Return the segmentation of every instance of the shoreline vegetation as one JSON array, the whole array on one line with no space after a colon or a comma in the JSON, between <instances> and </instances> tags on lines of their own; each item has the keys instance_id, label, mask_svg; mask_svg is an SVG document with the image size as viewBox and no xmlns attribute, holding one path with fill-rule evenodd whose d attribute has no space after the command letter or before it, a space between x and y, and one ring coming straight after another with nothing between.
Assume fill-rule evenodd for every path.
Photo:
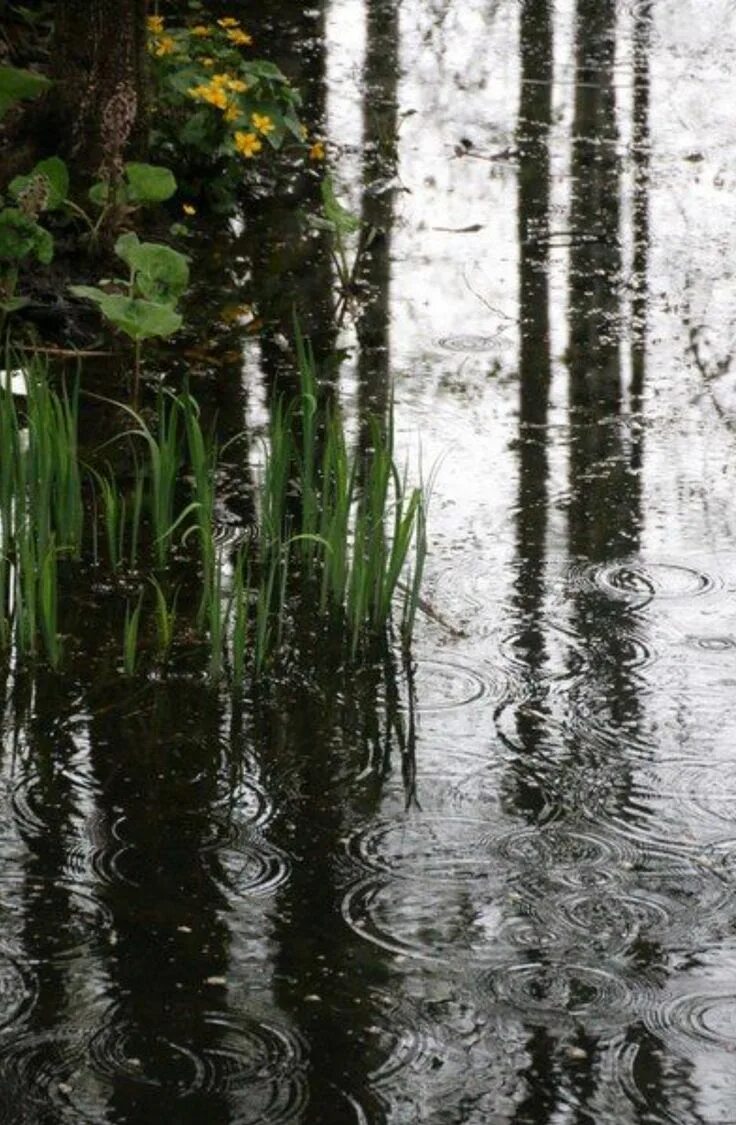
<instances>
[{"instance_id":1,"label":"shoreline vegetation","mask_svg":"<svg viewBox=\"0 0 736 1125\"><path fill-rule=\"evenodd\" d=\"M15 364L8 354L0 403L0 660L24 663L42 661L59 671L74 635L67 635L67 606L86 576L111 604L110 620L122 620L118 668L125 675L164 670L191 645L207 649L208 680L241 685L289 662L289 653L304 648L306 634L320 635L350 663L389 644L395 635L408 650L418 606L426 546L426 489L410 487L394 461L392 419L386 429L372 422L373 446L365 461L348 448L342 417L334 404L319 408L314 360L307 342L297 337L300 383L298 395L274 403L259 476L254 526L243 528L230 547L217 543L216 515L219 450L213 433L205 429L194 397L161 390L151 426L131 405L110 403L127 422L116 439L89 453L79 451L80 380L56 390L41 356ZM124 444L126 471L122 478L112 466Z\"/></svg>"}]
</instances>

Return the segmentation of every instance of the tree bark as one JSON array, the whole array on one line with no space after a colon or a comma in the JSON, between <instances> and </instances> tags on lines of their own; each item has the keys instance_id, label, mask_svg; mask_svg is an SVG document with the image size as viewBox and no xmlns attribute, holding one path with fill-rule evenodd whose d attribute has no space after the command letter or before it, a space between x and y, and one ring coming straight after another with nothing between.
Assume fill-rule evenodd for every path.
<instances>
[{"instance_id":1,"label":"tree bark","mask_svg":"<svg viewBox=\"0 0 736 1125\"><path fill-rule=\"evenodd\" d=\"M93 176L115 176L122 166L124 157L131 154L140 155L145 147L147 107L146 17L148 0L58 0L55 12L53 63L54 89L48 101L55 152L74 164L76 172Z\"/></svg>"},{"instance_id":2,"label":"tree bark","mask_svg":"<svg viewBox=\"0 0 736 1125\"><path fill-rule=\"evenodd\" d=\"M0 139L0 190L14 175L28 170L37 159L58 154L74 167L75 179L116 178L125 158L145 156L148 130L148 72L146 46L146 17L149 0L57 0L54 12L51 76L55 83L48 95L9 116Z\"/></svg>"}]
</instances>

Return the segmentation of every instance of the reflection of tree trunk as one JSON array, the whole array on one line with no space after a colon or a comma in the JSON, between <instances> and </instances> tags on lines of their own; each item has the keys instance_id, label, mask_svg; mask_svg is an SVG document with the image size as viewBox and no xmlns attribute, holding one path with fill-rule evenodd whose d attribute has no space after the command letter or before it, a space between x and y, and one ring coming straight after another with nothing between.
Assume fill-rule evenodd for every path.
<instances>
[{"instance_id":1,"label":"reflection of tree trunk","mask_svg":"<svg viewBox=\"0 0 736 1125\"><path fill-rule=\"evenodd\" d=\"M552 110L552 21L549 0L524 0L521 17L521 80L518 134L519 163L518 168L518 232L520 248L520 344L521 422L542 425L546 423L550 379L548 267L550 174L548 149Z\"/></svg>"},{"instance_id":2,"label":"reflection of tree trunk","mask_svg":"<svg viewBox=\"0 0 736 1125\"><path fill-rule=\"evenodd\" d=\"M390 257L395 195L394 181L398 160L399 14L397 0L367 0L367 44L363 86L363 189L361 211L363 248L357 275L365 301L356 327L360 348L358 372L362 448L367 449L372 441L368 423L369 416L383 420L387 416L390 373L389 333L390 309Z\"/></svg>"},{"instance_id":3,"label":"reflection of tree trunk","mask_svg":"<svg viewBox=\"0 0 736 1125\"><path fill-rule=\"evenodd\" d=\"M650 85L649 60L652 15L651 0L640 0L635 10L633 36L634 56L633 127L634 191L633 202L633 281L634 291L632 303L632 377L631 392L633 409L640 409L645 375L647 320L647 284L649 241L650 132L649 127Z\"/></svg>"},{"instance_id":4,"label":"reflection of tree trunk","mask_svg":"<svg viewBox=\"0 0 736 1125\"><path fill-rule=\"evenodd\" d=\"M371 1121L384 1120L370 1077L384 1061L384 1036L375 1034L384 1022L377 996L385 995L390 971L385 954L356 935L340 914L346 889L341 865L345 839L355 827L375 814L381 792L382 772L392 768L391 731L381 729L379 710L381 697L392 693L375 666L351 677L350 686L329 659L323 664L319 690L289 691L285 702L256 713L256 739L274 758L263 762L266 770L288 778L289 800L278 809L270 828L270 840L297 855L288 879L279 890L274 922L274 988L276 1000L308 1045L308 1101L299 1120L305 1125L349 1120L347 1095L361 1105ZM365 762L374 763L369 776Z\"/></svg>"},{"instance_id":5,"label":"reflection of tree trunk","mask_svg":"<svg viewBox=\"0 0 736 1125\"><path fill-rule=\"evenodd\" d=\"M326 232L314 232L307 224L307 213L317 213L321 204L319 177L311 172L290 183L290 191L249 201L247 241L252 233L253 289L264 324L261 340L261 363L269 391L293 390L293 352L282 349L280 337L293 341L295 312L304 333L311 340L319 367L334 353L335 332L332 315L333 280L330 256L330 240ZM306 6L296 0L283 0L275 9L253 14L248 23L257 43L267 45L269 58L276 62L300 91L303 99L302 118L311 131L321 131L326 115L325 0Z\"/></svg>"},{"instance_id":6,"label":"reflection of tree trunk","mask_svg":"<svg viewBox=\"0 0 736 1125\"><path fill-rule=\"evenodd\" d=\"M519 484L517 543L520 566L516 600L523 618L524 655L532 670L537 669L543 657L544 645L539 623L543 593L544 552L547 521L547 416L551 366L549 331L549 291L548 280L550 180L549 137L552 109L552 26L549 0L526 0L522 8L520 33L521 67L520 107L517 140L519 153L518 202L520 338L520 399Z\"/></svg>"},{"instance_id":7,"label":"reflection of tree trunk","mask_svg":"<svg viewBox=\"0 0 736 1125\"><path fill-rule=\"evenodd\" d=\"M604 401L614 410L621 396L618 328L620 275L621 271L619 163L616 148L618 139L613 78L616 25L616 0L578 0L576 12L576 84L573 132L571 227L574 236L570 261L570 342L571 402L576 407Z\"/></svg>"},{"instance_id":8,"label":"reflection of tree trunk","mask_svg":"<svg viewBox=\"0 0 736 1125\"><path fill-rule=\"evenodd\" d=\"M121 1074L109 1085L109 1119L134 1123L157 1120L227 1125L233 1110L224 1090L199 1085L182 1095L192 1076L189 1050L202 1060L217 1058L223 1049L229 1013L224 988L206 983L232 972L223 872L217 851L212 849L213 829L220 827L217 808L220 716L215 700L204 692L182 692L180 687L164 683L153 686L130 713L129 687L109 689L103 708L91 701L90 758L96 780L98 817L107 837L108 877L95 891L113 918L115 939L104 965L110 1004L104 1031L107 1043L121 1043L139 1059L140 1081L124 1081Z\"/></svg>"},{"instance_id":9,"label":"reflection of tree trunk","mask_svg":"<svg viewBox=\"0 0 736 1125\"><path fill-rule=\"evenodd\" d=\"M617 135L613 78L616 31L615 0L577 0L576 55L577 64L573 139L569 313L570 333L570 402L575 414L570 460L571 475L570 540L572 552L594 561L629 554L638 542L639 499L637 478L632 475L622 433L620 332L621 312L620 166L616 149Z\"/></svg>"}]
</instances>

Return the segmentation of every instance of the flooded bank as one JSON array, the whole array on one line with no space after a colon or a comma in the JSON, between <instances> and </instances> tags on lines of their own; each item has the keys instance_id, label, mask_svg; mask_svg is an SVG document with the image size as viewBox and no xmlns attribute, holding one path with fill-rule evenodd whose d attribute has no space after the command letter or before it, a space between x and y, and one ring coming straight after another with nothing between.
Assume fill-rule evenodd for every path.
<instances>
[{"instance_id":1,"label":"flooded bank","mask_svg":"<svg viewBox=\"0 0 736 1125\"><path fill-rule=\"evenodd\" d=\"M253 323L235 315L182 344L181 356L224 443L245 428L220 469L226 501L218 516L223 544L250 518L253 465L279 381L295 303L321 357L340 350L334 385L358 441L368 445L367 412L385 416L393 389L398 448L416 473L437 466L430 511L431 550L412 657L350 673L327 652L284 678L267 699L207 689L197 668L135 685L101 674L99 628L83 605L75 611L84 644L65 676L5 674L0 785L0 1121L31 1125L278 1122L460 1125L623 1122L725 1125L736 1119L734 943L736 920L736 550L732 479L736 458L732 261L736 258L733 134L736 11L730 0L431 0L337 0L308 9L287 3L259 29L303 90L311 118L324 117L339 194L363 220L365 245L342 324L325 239L303 220L319 193L316 179L277 204L261 200L242 232L213 234L193 303L253 305Z\"/></svg>"}]
</instances>

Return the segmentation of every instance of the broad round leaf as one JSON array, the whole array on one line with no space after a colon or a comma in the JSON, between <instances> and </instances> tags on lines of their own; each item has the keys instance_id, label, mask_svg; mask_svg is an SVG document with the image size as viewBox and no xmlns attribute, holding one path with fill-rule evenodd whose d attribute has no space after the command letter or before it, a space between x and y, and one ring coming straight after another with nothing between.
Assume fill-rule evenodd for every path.
<instances>
[{"instance_id":1,"label":"broad round leaf","mask_svg":"<svg viewBox=\"0 0 736 1125\"><path fill-rule=\"evenodd\" d=\"M167 337L175 333L181 326L183 318L167 305L161 305L145 300L117 295L104 296L99 303L102 313L120 330L134 340L141 340L153 337Z\"/></svg>"},{"instance_id":2,"label":"broad round leaf","mask_svg":"<svg viewBox=\"0 0 736 1125\"><path fill-rule=\"evenodd\" d=\"M136 285L141 294L149 300L174 304L187 288L189 281L189 268L185 256L166 245L154 243L141 243L131 253L131 264L136 272Z\"/></svg>"},{"instance_id":3,"label":"broad round leaf","mask_svg":"<svg viewBox=\"0 0 736 1125\"><path fill-rule=\"evenodd\" d=\"M165 201L172 197L176 190L176 181L171 171L164 167L141 163L129 163L124 167L128 186L128 198L131 203L156 203Z\"/></svg>"},{"instance_id":4,"label":"broad round leaf","mask_svg":"<svg viewBox=\"0 0 736 1125\"><path fill-rule=\"evenodd\" d=\"M139 237L133 232L128 232L123 234L117 239L114 249L116 254L131 268L135 268L134 256L140 245Z\"/></svg>"}]
</instances>

